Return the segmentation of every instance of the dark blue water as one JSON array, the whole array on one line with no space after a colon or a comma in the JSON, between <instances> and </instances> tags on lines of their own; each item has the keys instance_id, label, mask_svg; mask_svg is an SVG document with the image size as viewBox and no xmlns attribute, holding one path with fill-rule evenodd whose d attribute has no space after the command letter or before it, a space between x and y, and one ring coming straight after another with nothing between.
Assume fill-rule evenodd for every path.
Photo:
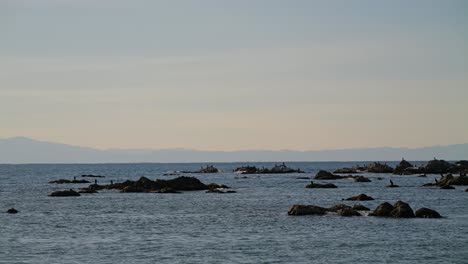
<instances>
[{"instance_id":1,"label":"dark blue water","mask_svg":"<svg viewBox=\"0 0 468 264\"><path fill-rule=\"evenodd\" d=\"M424 183L433 181L435 176L428 177L381 175L368 174L372 183L358 183L348 180L333 181L339 189L307 189L303 187L310 181L295 179L299 176L313 176L317 170L352 166L354 163L288 163L293 167L304 169L307 174L267 175L249 175L247 179L236 179L237 175L230 171L243 163L214 164L224 172L217 174L195 175L205 183L215 182L233 187L238 192L234 194L208 194L204 192L186 192L181 194L123 193L108 191L76 197L54 198L46 195L53 190L81 186L47 184L52 180L88 174L107 175L106 179L97 179L101 183L143 177L168 179L175 176L162 176L168 171L197 169L203 164L133 164L61 165L0 165L0 212L14 206L21 213L14 215L0 213L0 263L240 263L468 263L468 193L458 186L456 190L446 190L419 187ZM427 207L435 209L443 215L444 219L385 219L372 217L346 218L334 215L293 217L286 214L290 206L297 203L327 206L342 203L341 199L359 194L365 193L374 197L376 201L360 202L372 209L384 201L395 202L400 199L407 202L414 208ZM385 188L390 178L402 188ZM267 163L258 163L257 166L272 167Z\"/></svg>"}]
</instances>

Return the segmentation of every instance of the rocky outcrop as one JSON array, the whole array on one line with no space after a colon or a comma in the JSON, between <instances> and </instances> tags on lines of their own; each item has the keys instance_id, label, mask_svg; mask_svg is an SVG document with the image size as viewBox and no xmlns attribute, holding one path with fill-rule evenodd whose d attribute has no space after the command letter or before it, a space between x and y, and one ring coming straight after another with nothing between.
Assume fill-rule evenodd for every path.
<instances>
[{"instance_id":1,"label":"rocky outcrop","mask_svg":"<svg viewBox=\"0 0 468 264\"><path fill-rule=\"evenodd\" d=\"M305 172L300 169L295 169L288 167L285 163L279 164L281 165L275 164L271 169L267 168L258 168L254 166L245 166L237 168L233 171L235 172L243 174L280 174L299 173L303 173Z\"/></svg>"},{"instance_id":2,"label":"rocky outcrop","mask_svg":"<svg viewBox=\"0 0 468 264\"><path fill-rule=\"evenodd\" d=\"M98 178L105 178L105 176L98 175L94 175L90 174L88 175L81 175L81 177Z\"/></svg>"},{"instance_id":3,"label":"rocky outcrop","mask_svg":"<svg viewBox=\"0 0 468 264\"><path fill-rule=\"evenodd\" d=\"M456 188L450 185L444 185L439 188L441 189L446 189L448 190L451 189L449 190L454 189Z\"/></svg>"},{"instance_id":4,"label":"rocky outcrop","mask_svg":"<svg viewBox=\"0 0 468 264\"><path fill-rule=\"evenodd\" d=\"M451 172L455 166L447 161L435 159L430 161L421 167L421 171L422 170L427 174L443 174Z\"/></svg>"},{"instance_id":5,"label":"rocky outcrop","mask_svg":"<svg viewBox=\"0 0 468 264\"><path fill-rule=\"evenodd\" d=\"M359 211L369 211L371 210L363 205L359 204L354 204L356 205L353 205L352 209Z\"/></svg>"},{"instance_id":6,"label":"rocky outcrop","mask_svg":"<svg viewBox=\"0 0 468 264\"><path fill-rule=\"evenodd\" d=\"M441 218L441 216L437 211L427 208L421 208L417 210L416 209L415 215L416 217L421 218Z\"/></svg>"},{"instance_id":7,"label":"rocky outcrop","mask_svg":"<svg viewBox=\"0 0 468 264\"><path fill-rule=\"evenodd\" d=\"M375 199L371 197L366 195L367 194L359 194L359 195L351 197L346 199L348 201L366 201L373 200Z\"/></svg>"},{"instance_id":8,"label":"rocky outcrop","mask_svg":"<svg viewBox=\"0 0 468 264\"><path fill-rule=\"evenodd\" d=\"M363 176L354 176L353 178L355 182L370 182L372 181L368 178Z\"/></svg>"},{"instance_id":9,"label":"rocky outcrop","mask_svg":"<svg viewBox=\"0 0 468 264\"><path fill-rule=\"evenodd\" d=\"M72 180L61 179L57 180L48 182L51 184L81 184L90 183L89 181L85 180Z\"/></svg>"},{"instance_id":10,"label":"rocky outcrop","mask_svg":"<svg viewBox=\"0 0 468 264\"><path fill-rule=\"evenodd\" d=\"M352 168L341 168L336 170L332 173L341 174L355 174L359 172L356 169Z\"/></svg>"},{"instance_id":11,"label":"rocky outcrop","mask_svg":"<svg viewBox=\"0 0 468 264\"><path fill-rule=\"evenodd\" d=\"M381 204L369 215L373 216L382 217L390 217L392 212L394 208L390 203L386 202L385 202Z\"/></svg>"},{"instance_id":12,"label":"rocky outcrop","mask_svg":"<svg viewBox=\"0 0 468 264\"><path fill-rule=\"evenodd\" d=\"M409 170L407 171L405 170L413 168L414 166L410 163L404 159L402 159L402 161L396 166L394 170L394 174L404 175L406 171L406 173L410 172Z\"/></svg>"},{"instance_id":13,"label":"rocky outcrop","mask_svg":"<svg viewBox=\"0 0 468 264\"><path fill-rule=\"evenodd\" d=\"M453 176L452 174L449 174L445 175L439 180L437 184L440 186L453 185L468 185L468 176Z\"/></svg>"},{"instance_id":14,"label":"rocky outcrop","mask_svg":"<svg viewBox=\"0 0 468 264\"><path fill-rule=\"evenodd\" d=\"M400 201L398 201L393 207L393 209L390 214L392 217L399 218L411 218L415 217L415 215L411 207L407 203Z\"/></svg>"},{"instance_id":15,"label":"rocky outcrop","mask_svg":"<svg viewBox=\"0 0 468 264\"><path fill-rule=\"evenodd\" d=\"M80 193L77 192L71 189L67 190L54 191L47 196L56 197L73 197L80 196Z\"/></svg>"},{"instance_id":16,"label":"rocky outcrop","mask_svg":"<svg viewBox=\"0 0 468 264\"><path fill-rule=\"evenodd\" d=\"M326 209L328 210L326 211L331 212L338 212L339 210L346 209L351 209L351 206L350 206L343 204L338 204L336 205L335 205Z\"/></svg>"},{"instance_id":17,"label":"rocky outcrop","mask_svg":"<svg viewBox=\"0 0 468 264\"><path fill-rule=\"evenodd\" d=\"M377 162L373 162L375 163L368 164L365 168L364 170L367 172L374 173L391 173L395 170L393 168L386 164L384 164Z\"/></svg>"},{"instance_id":18,"label":"rocky outcrop","mask_svg":"<svg viewBox=\"0 0 468 264\"><path fill-rule=\"evenodd\" d=\"M345 217L362 216L359 212L351 208L344 208L340 210L336 213L339 215Z\"/></svg>"},{"instance_id":19,"label":"rocky outcrop","mask_svg":"<svg viewBox=\"0 0 468 264\"><path fill-rule=\"evenodd\" d=\"M333 180L346 178L344 176L336 175L330 172L324 170L320 170L315 176L314 179L321 180Z\"/></svg>"},{"instance_id":20,"label":"rocky outcrop","mask_svg":"<svg viewBox=\"0 0 468 264\"><path fill-rule=\"evenodd\" d=\"M337 186L333 184L329 183L325 184L316 183L312 182L310 184L306 185L306 188L337 188Z\"/></svg>"},{"instance_id":21,"label":"rocky outcrop","mask_svg":"<svg viewBox=\"0 0 468 264\"><path fill-rule=\"evenodd\" d=\"M296 216L309 215L323 215L327 213L327 209L322 207L311 205L304 205L296 204L291 207L288 212L288 215Z\"/></svg>"},{"instance_id":22,"label":"rocky outcrop","mask_svg":"<svg viewBox=\"0 0 468 264\"><path fill-rule=\"evenodd\" d=\"M17 214L18 212L19 211L14 208L11 208L7 210L6 213L11 214Z\"/></svg>"},{"instance_id":23,"label":"rocky outcrop","mask_svg":"<svg viewBox=\"0 0 468 264\"><path fill-rule=\"evenodd\" d=\"M85 189L80 189L78 192L78 193L83 194L93 194L98 193L97 191L92 189L84 188Z\"/></svg>"}]
</instances>

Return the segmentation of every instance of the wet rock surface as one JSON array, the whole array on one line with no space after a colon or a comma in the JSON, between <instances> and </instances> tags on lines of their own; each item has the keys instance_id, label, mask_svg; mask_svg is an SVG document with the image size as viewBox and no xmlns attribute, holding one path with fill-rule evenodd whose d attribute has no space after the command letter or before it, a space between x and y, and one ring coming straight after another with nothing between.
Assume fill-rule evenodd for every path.
<instances>
[{"instance_id":1,"label":"wet rock surface","mask_svg":"<svg viewBox=\"0 0 468 264\"><path fill-rule=\"evenodd\" d=\"M310 184L306 185L306 188L337 188L337 186L333 184L329 183L323 184L311 182Z\"/></svg>"},{"instance_id":2,"label":"wet rock surface","mask_svg":"<svg viewBox=\"0 0 468 264\"><path fill-rule=\"evenodd\" d=\"M416 217L421 218L441 218L441 216L437 211L427 208L421 208L417 210L416 209L415 215Z\"/></svg>"},{"instance_id":3,"label":"wet rock surface","mask_svg":"<svg viewBox=\"0 0 468 264\"><path fill-rule=\"evenodd\" d=\"M365 194L359 194L359 195L351 197L350 197L344 200L351 201L367 201L374 200L374 198L372 198L372 197Z\"/></svg>"},{"instance_id":4,"label":"wet rock surface","mask_svg":"<svg viewBox=\"0 0 468 264\"><path fill-rule=\"evenodd\" d=\"M55 191L49 194L49 196L54 197L73 197L80 196L80 193L77 192L71 189L67 190L65 190Z\"/></svg>"}]
</instances>

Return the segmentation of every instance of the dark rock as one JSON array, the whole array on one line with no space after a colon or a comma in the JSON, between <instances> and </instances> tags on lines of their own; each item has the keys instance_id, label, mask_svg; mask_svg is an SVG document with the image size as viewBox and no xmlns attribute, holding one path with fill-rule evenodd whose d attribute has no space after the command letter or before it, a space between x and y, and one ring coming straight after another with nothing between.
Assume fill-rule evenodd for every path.
<instances>
[{"instance_id":1,"label":"dark rock","mask_svg":"<svg viewBox=\"0 0 468 264\"><path fill-rule=\"evenodd\" d=\"M330 183L326 184L314 183L312 182L305 187L307 188L337 188L337 186L333 184Z\"/></svg>"},{"instance_id":2,"label":"dark rock","mask_svg":"<svg viewBox=\"0 0 468 264\"><path fill-rule=\"evenodd\" d=\"M49 182L49 183L54 184L54 183L57 184L79 184L90 183L89 181L83 180L72 180L61 179L57 180Z\"/></svg>"},{"instance_id":3,"label":"dark rock","mask_svg":"<svg viewBox=\"0 0 468 264\"><path fill-rule=\"evenodd\" d=\"M375 199L371 197L366 195L367 194L359 194L359 195L352 197L346 199L346 200L351 201L366 201L373 200Z\"/></svg>"},{"instance_id":4,"label":"dark rock","mask_svg":"<svg viewBox=\"0 0 468 264\"><path fill-rule=\"evenodd\" d=\"M407 203L400 201L399 201L392 207L394 208L390 213L392 217L399 218L411 218L415 217L414 213L411 207Z\"/></svg>"},{"instance_id":5,"label":"dark rock","mask_svg":"<svg viewBox=\"0 0 468 264\"><path fill-rule=\"evenodd\" d=\"M439 188L441 189L454 189L456 188L450 185L444 185Z\"/></svg>"},{"instance_id":6,"label":"dark rock","mask_svg":"<svg viewBox=\"0 0 468 264\"><path fill-rule=\"evenodd\" d=\"M288 212L288 215L298 216L305 215L322 215L326 214L327 210L327 209L322 207L311 205L302 205L296 204L291 207Z\"/></svg>"},{"instance_id":7,"label":"dark rock","mask_svg":"<svg viewBox=\"0 0 468 264\"><path fill-rule=\"evenodd\" d=\"M80 196L80 193L77 192L71 189L67 190L62 190L53 192L48 195L48 196L55 197L65 197L76 196Z\"/></svg>"},{"instance_id":8,"label":"dark rock","mask_svg":"<svg viewBox=\"0 0 468 264\"><path fill-rule=\"evenodd\" d=\"M468 192L468 188L464 191L467 192Z\"/></svg>"},{"instance_id":9,"label":"dark rock","mask_svg":"<svg viewBox=\"0 0 468 264\"><path fill-rule=\"evenodd\" d=\"M406 171L406 169L413 168L413 165L404 159L402 159L402 161L398 164L394 170L395 175L396 174L400 174L400 175L405 173L405 171L408 172L411 172L409 171L410 170Z\"/></svg>"},{"instance_id":10,"label":"dark rock","mask_svg":"<svg viewBox=\"0 0 468 264\"><path fill-rule=\"evenodd\" d=\"M387 164L383 164L378 162L374 162L374 163L369 164L365 167L365 171L372 173L391 173L394 171L392 167L388 166Z\"/></svg>"},{"instance_id":11,"label":"dark rock","mask_svg":"<svg viewBox=\"0 0 468 264\"><path fill-rule=\"evenodd\" d=\"M308 177L297 177L295 179L305 180L309 180L312 178Z\"/></svg>"},{"instance_id":12,"label":"dark rock","mask_svg":"<svg viewBox=\"0 0 468 264\"><path fill-rule=\"evenodd\" d=\"M352 209L359 211L370 211L370 209L360 204L356 204L354 205L353 205Z\"/></svg>"},{"instance_id":13,"label":"dark rock","mask_svg":"<svg viewBox=\"0 0 468 264\"><path fill-rule=\"evenodd\" d=\"M18 212L19 211L14 208L11 208L7 210L6 213L11 214L17 214Z\"/></svg>"},{"instance_id":14,"label":"dark rock","mask_svg":"<svg viewBox=\"0 0 468 264\"><path fill-rule=\"evenodd\" d=\"M441 218L441 216L437 211L427 208L421 208L417 210L416 209L415 215L416 217L421 218Z\"/></svg>"},{"instance_id":15,"label":"dark rock","mask_svg":"<svg viewBox=\"0 0 468 264\"><path fill-rule=\"evenodd\" d=\"M372 181L368 178L363 176L355 176L357 177L353 177L353 178L355 182L370 182Z\"/></svg>"},{"instance_id":16,"label":"dark rock","mask_svg":"<svg viewBox=\"0 0 468 264\"><path fill-rule=\"evenodd\" d=\"M352 168L340 168L342 169L338 169L333 172L333 173L340 174L355 174L359 172L356 169Z\"/></svg>"},{"instance_id":17,"label":"dark rock","mask_svg":"<svg viewBox=\"0 0 468 264\"><path fill-rule=\"evenodd\" d=\"M321 180L333 180L346 178L343 176L335 175L329 172L324 170L320 170L315 176L314 179Z\"/></svg>"},{"instance_id":18,"label":"dark rock","mask_svg":"<svg viewBox=\"0 0 468 264\"><path fill-rule=\"evenodd\" d=\"M205 167L201 167L201 169L197 172L202 173L218 173L219 171L218 169L211 165L209 165Z\"/></svg>"},{"instance_id":19,"label":"dark rock","mask_svg":"<svg viewBox=\"0 0 468 264\"><path fill-rule=\"evenodd\" d=\"M343 204L338 204L333 206L329 208L327 208L328 213L329 212L338 212L339 210L346 209L351 209L351 206L350 206Z\"/></svg>"},{"instance_id":20,"label":"dark rock","mask_svg":"<svg viewBox=\"0 0 468 264\"><path fill-rule=\"evenodd\" d=\"M362 216L359 212L351 208L345 208L340 210L336 213L339 215L345 217Z\"/></svg>"},{"instance_id":21,"label":"dark rock","mask_svg":"<svg viewBox=\"0 0 468 264\"><path fill-rule=\"evenodd\" d=\"M254 166L246 166L240 167L234 170L235 172L243 174L278 174L299 173L304 173L302 170L298 169L294 169L289 167L285 165L285 163L279 164L281 165L275 164L271 169L265 168L257 168Z\"/></svg>"},{"instance_id":22,"label":"dark rock","mask_svg":"<svg viewBox=\"0 0 468 264\"><path fill-rule=\"evenodd\" d=\"M444 176L438 181L438 185L440 186L451 185L468 185L468 176L458 176L454 177L452 174L448 174Z\"/></svg>"},{"instance_id":23,"label":"dark rock","mask_svg":"<svg viewBox=\"0 0 468 264\"><path fill-rule=\"evenodd\" d=\"M91 194L98 193L97 191L92 189L84 188L85 189L80 189L78 192L78 193L83 194Z\"/></svg>"},{"instance_id":24,"label":"dark rock","mask_svg":"<svg viewBox=\"0 0 468 264\"><path fill-rule=\"evenodd\" d=\"M394 208L390 203L386 202L384 202L377 207L372 214L369 215L380 217L389 217L391 216L391 212L395 209Z\"/></svg>"},{"instance_id":25,"label":"dark rock","mask_svg":"<svg viewBox=\"0 0 468 264\"><path fill-rule=\"evenodd\" d=\"M207 187L210 189L228 189L231 188L225 185L219 185L215 183L211 183L207 184Z\"/></svg>"},{"instance_id":26,"label":"dark rock","mask_svg":"<svg viewBox=\"0 0 468 264\"><path fill-rule=\"evenodd\" d=\"M435 159L430 161L426 164L421 167L422 170L427 174L442 174L449 173L454 167L454 165L444 160L439 160Z\"/></svg>"},{"instance_id":27,"label":"dark rock","mask_svg":"<svg viewBox=\"0 0 468 264\"><path fill-rule=\"evenodd\" d=\"M157 191L159 193L181 193L171 188L163 188Z\"/></svg>"},{"instance_id":28,"label":"dark rock","mask_svg":"<svg viewBox=\"0 0 468 264\"><path fill-rule=\"evenodd\" d=\"M97 178L105 178L105 176L97 175L81 175L81 177Z\"/></svg>"}]
</instances>

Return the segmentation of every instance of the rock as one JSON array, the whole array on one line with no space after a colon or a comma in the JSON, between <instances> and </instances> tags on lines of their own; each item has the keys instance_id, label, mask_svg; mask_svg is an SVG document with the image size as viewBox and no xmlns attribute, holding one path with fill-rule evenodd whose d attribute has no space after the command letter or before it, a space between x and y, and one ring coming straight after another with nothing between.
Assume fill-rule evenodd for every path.
<instances>
[{"instance_id":1,"label":"rock","mask_svg":"<svg viewBox=\"0 0 468 264\"><path fill-rule=\"evenodd\" d=\"M416 209L415 215L416 217L421 218L441 218L441 216L437 211L427 208L421 208L417 210Z\"/></svg>"},{"instance_id":2,"label":"rock","mask_svg":"<svg viewBox=\"0 0 468 264\"><path fill-rule=\"evenodd\" d=\"M427 174L442 174L449 173L454 167L454 165L444 160L439 160L435 159L430 161L426 164L421 167L422 170Z\"/></svg>"},{"instance_id":3,"label":"rock","mask_svg":"<svg viewBox=\"0 0 468 264\"><path fill-rule=\"evenodd\" d=\"M308 177L297 177L294 179L305 180L309 180L312 178Z\"/></svg>"},{"instance_id":4,"label":"rock","mask_svg":"<svg viewBox=\"0 0 468 264\"><path fill-rule=\"evenodd\" d=\"M448 174L444 176L438 181L438 185L440 186L451 185L468 185L468 176L458 176L454 177L452 174Z\"/></svg>"},{"instance_id":5,"label":"rock","mask_svg":"<svg viewBox=\"0 0 468 264\"><path fill-rule=\"evenodd\" d=\"M53 192L48 195L48 196L55 197L61 197L80 196L80 193L77 192L71 189L67 190L62 190Z\"/></svg>"},{"instance_id":6,"label":"rock","mask_svg":"<svg viewBox=\"0 0 468 264\"><path fill-rule=\"evenodd\" d=\"M322 207L311 205L302 205L296 204L291 207L288 212L288 215L298 216L305 215L322 215L326 214L327 210L327 209Z\"/></svg>"},{"instance_id":7,"label":"rock","mask_svg":"<svg viewBox=\"0 0 468 264\"><path fill-rule=\"evenodd\" d=\"M97 175L81 175L81 177L97 178L105 178L105 176Z\"/></svg>"},{"instance_id":8,"label":"rock","mask_svg":"<svg viewBox=\"0 0 468 264\"><path fill-rule=\"evenodd\" d=\"M456 188L450 185L444 185L439 188L441 189L454 189Z\"/></svg>"},{"instance_id":9,"label":"rock","mask_svg":"<svg viewBox=\"0 0 468 264\"><path fill-rule=\"evenodd\" d=\"M159 189L166 187L172 188L172 189L180 191L190 191L205 190L209 189L207 185L203 184L201 181L194 177L190 177L182 176L174 179L168 180L156 180L155 182Z\"/></svg>"},{"instance_id":10,"label":"rock","mask_svg":"<svg viewBox=\"0 0 468 264\"><path fill-rule=\"evenodd\" d=\"M91 189L84 188L86 189L80 189L78 192L78 193L83 194L90 194L99 193L95 190Z\"/></svg>"},{"instance_id":11,"label":"rock","mask_svg":"<svg viewBox=\"0 0 468 264\"><path fill-rule=\"evenodd\" d=\"M338 212L339 210L346 209L351 209L351 207L347 205L343 204L338 204L333 206L329 208L327 208L328 213L329 212Z\"/></svg>"},{"instance_id":12,"label":"rock","mask_svg":"<svg viewBox=\"0 0 468 264\"><path fill-rule=\"evenodd\" d=\"M326 184L314 183L312 182L305 187L307 188L337 188L337 186L333 184L330 183Z\"/></svg>"},{"instance_id":13,"label":"rock","mask_svg":"<svg viewBox=\"0 0 468 264\"><path fill-rule=\"evenodd\" d=\"M163 188L158 191L156 192L159 193L181 193L171 188Z\"/></svg>"},{"instance_id":14,"label":"rock","mask_svg":"<svg viewBox=\"0 0 468 264\"><path fill-rule=\"evenodd\" d=\"M342 169L338 169L333 172L333 173L340 174L355 174L359 172L356 169L352 168L340 168Z\"/></svg>"},{"instance_id":15,"label":"rock","mask_svg":"<svg viewBox=\"0 0 468 264\"><path fill-rule=\"evenodd\" d=\"M49 183L54 184L54 183L57 184L79 184L90 183L89 181L83 180L72 180L61 179L57 180L49 182Z\"/></svg>"},{"instance_id":16,"label":"rock","mask_svg":"<svg viewBox=\"0 0 468 264\"><path fill-rule=\"evenodd\" d=\"M254 166L246 166L240 167L234 170L235 172L243 174L278 174L299 173L304 173L302 170L298 169L294 169L289 167L285 165L285 163L279 164L281 165L275 164L271 169L265 168L257 168Z\"/></svg>"},{"instance_id":17,"label":"rock","mask_svg":"<svg viewBox=\"0 0 468 264\"><path fill-rule=\"evenodd\" d=\"M339 215L345 217L362 216L360 213L355 210L351 208L345 208L340 210L336 213Z\"/></svg>"},{"instance_id":18,"label":"rock","mask_svg":"<svg viewBox=\"0 0 468 264\"><path fill-rule=\"evenodd\" d=\"M392 217L399 218L411 218L415 217L414 213L411 207L407 203L400 201L399 201L392 207L394 208L390 213Z\"/></svg>"},{"instance_id":19,"label":"rock","mask_svg":"<svg viewBox=\"0 0 468 264\"><path fill-rule=\"evenodd\" d=\"M468 188L464 191L467 192L468 192Z\"/></svg>"},{"instance_id":20,"label":"rock","mask_svg":"<svg viewBox=\"0 0 468 264\"><path fill-rule=\"evenodd\" d=\"M205 167L206 168L202 167L201 168L198 172L201 173L218 173L219 171L218 169L211 165L209 165Z\"/></svg>"},{"instance_id":21,"label":"rock","mask_svg":"<svg viewBox=\"0 0 468 264\"><path fill-rule=\"evenodd\" d=\"M331 180L342 179L346 177L335 175L329 172L324 170L320 170L315 176L314 179L321 180Z\"/></svg>"},{"instance_id":22,"label":"rock","mask_svg":"<svg viewBox=\"0 0 468 264\"><path fill-rule=\"evenodd\" d=\"M19 211L14 208L11 208L7 210L6 213L11 214L17 214L18 212Z\"/></svg>"},{"instance_id":23,"label":"rock","mask_svg":"<svg viewBox=\"0 0 468 264\"><path fill-rule=\"evenodd\" d=\"M211 183L207 184L207 187L210 189L228 189L231 188L225 185L219 185L215 183Z\"/></svg>"},{"instance_id":24,"label":"rock","mask_svg":"<svg viewBox=\"0 0 468 264\"><path fill-rule=\"evenodd\" d=\"M373 200L375 199L371 197L366 195L367 194L359 194L359 195L352 197L346 199L346 200L351 201L366 201Z\"/></svg>"},{"instance_id":25,"label":"rock","mask_svg":"<svg viewBox=\"0 0 468 264\"><path fill-rule=\"evenodd\" d=\"M404 159L402 159L402 161L398 164L394 170L394 174L399 174L401 175L405 173L405 170L407 173L411 171L408 170L407 172L406 169L413 168L413 165Z\"/></svg>"},{"instance_id":26,"label":"rock","mask_svg":"<svg viewBox=\"0 0 468 264\"><path fill-rule=\"evenodd\" d=\"M354 205L353 205L352 209L359 211L370 211L370 209L360 204L356 204Z\"/></svg>"},{"instance_id":27,"label":"rock","mask_svg":"<svg viewBox=\"0 0 468 264\"><path fill-rule=\"evenodd\" d=\"M373 212L372 214L369 215L380 217L390 217L392 212L394 208L390 203L386 202L380 204Z\"/></svg>"},{"instance_id":28,"label":"rock","mask_svg":"<svg viewBox=\"0 0 468 264\"><path fill-rule=\"evenodd\" d=\"M394 171L392 167L388 166L387 164L383 164L378 162L374 162L374 163L369 164L365 167L365 171L372 173L391 173Z\"/></svg>"},{"instance_id":29,"label":"rock","mask_svg":"<svg viewBox=\"0 0 468 264\"><path fill-rule=\"evenodd\" d=\"M355 176L357 177L353 177L353 178L355 182L370 182L372 181L368 178L363 176Z\"/></svg>"}]
</instances>

